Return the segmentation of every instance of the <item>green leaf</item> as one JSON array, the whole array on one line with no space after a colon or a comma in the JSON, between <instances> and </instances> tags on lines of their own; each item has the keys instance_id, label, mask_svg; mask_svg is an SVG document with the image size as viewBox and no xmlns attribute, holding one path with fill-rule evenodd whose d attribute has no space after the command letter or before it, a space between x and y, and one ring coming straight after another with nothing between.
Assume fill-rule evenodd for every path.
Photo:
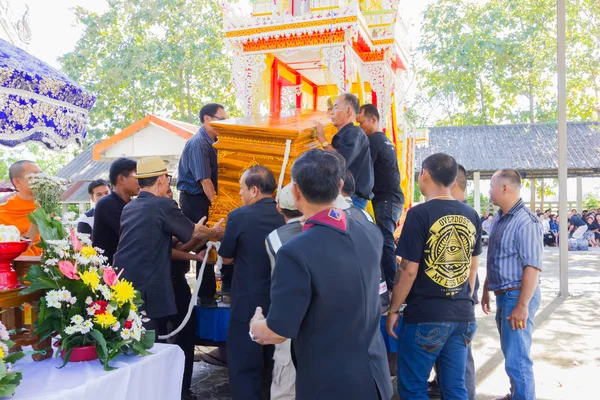
<instances>
[{"instance_id":1,"label":"green leaf","mask_svg":"<svg viewBox=\"0 0 600 400\"><path fill-rule=\"evenodd\" d=\"M22 352L16 352L11 354L5 358L5 362L9 362L13 364L24 357L25 357L25 354Z\"/></svg>"},{"instance_id":2,"label":"green leaf","mask_svg":"<svg viewBox=\"0 0 600 400\"><path fill-rule=\"evenodd\" d=\"M109 354L107 346L107 343L102 333L97 329L93 329L90 333L92 337L93 337L97 344L97 351L99 345L99 356L101 355L100 359L103 359L107 364L108 360L107 359Z\"/></svg>"}]
</instances>

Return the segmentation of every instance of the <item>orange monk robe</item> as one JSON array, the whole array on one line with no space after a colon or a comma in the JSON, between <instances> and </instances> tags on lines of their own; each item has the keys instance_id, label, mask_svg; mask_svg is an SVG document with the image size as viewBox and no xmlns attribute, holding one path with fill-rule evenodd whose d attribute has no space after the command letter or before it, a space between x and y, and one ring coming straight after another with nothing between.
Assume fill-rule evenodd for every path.
<instances>
[{"instance_id":1,"label":"orange monk robe","mask_svg":"<svg viewBox=\"0 0 600 400\"><path fill-rule=\"evenodd\" d=\"M21 236L25 236L31 224L27 216L27 215L35 210L34 200L25 200L16 195L14 195L3 204L0 204L0 225L14 225L19 229ZM32 246L21 255L30 256L40 256L43 250L36 246ZM37 244L40 240L39 233L33 242Z\"/></svg>"}]
</instances>

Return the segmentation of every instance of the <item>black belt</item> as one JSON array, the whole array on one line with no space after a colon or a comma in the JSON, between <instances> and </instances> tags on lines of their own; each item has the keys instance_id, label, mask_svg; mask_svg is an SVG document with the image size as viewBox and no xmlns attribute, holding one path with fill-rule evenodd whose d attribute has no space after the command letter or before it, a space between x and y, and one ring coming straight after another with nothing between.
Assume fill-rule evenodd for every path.
<instances>
[{"instance_id":1,"label":"black belt","mask_svg":"<svg viewBox=\"0 0 600 400\"><path fill-rule=\"evenodd\" d=\"M521 289L521 287L512 287L514 288L509 288L496 291L494 291L494 293L497 297L498 296L502 294L506 294L505 293Z\"/></svg>"}]
</instances>

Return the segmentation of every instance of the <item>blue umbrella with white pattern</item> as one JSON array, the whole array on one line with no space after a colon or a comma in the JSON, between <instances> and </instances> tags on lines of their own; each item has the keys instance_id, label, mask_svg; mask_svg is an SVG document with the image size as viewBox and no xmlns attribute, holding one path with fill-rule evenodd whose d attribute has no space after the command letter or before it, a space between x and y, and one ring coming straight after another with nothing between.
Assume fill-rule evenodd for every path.
<instances>
[{"instance_id":1,"label":"blue umbrella with white pattern","mask_svg":"<svg viewBox=\"0 0 600 400\"><path fill-rule=\"evenodd\" d=\"M52 67L21 49L0 38L0 144L11 147L29 141L38 141L44 143L50 149L64 148L71 143L82 143L85 137L88 120L88 114L96 100L95 96Z\"/></svg>"}]
</instances>

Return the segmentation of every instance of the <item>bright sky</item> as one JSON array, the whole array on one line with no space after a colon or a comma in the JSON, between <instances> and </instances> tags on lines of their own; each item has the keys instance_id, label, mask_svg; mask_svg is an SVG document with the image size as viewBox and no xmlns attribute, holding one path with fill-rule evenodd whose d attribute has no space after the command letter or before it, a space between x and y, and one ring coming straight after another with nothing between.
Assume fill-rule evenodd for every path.
<instances>
[{"instance_id":1,"label":"bright sky","mask_svg":"<svg viewBox=\"0 0 600 400\"><path fill-rule=\"evenodd\" d=\"M81 26L77 26L73 10L77 5L96 12L101 12L107 8L106 0L24 0L9 0L16 14L24 7L24 3L28 4L30 9L30 20L32 32L32 39L28 51L46 62L58 68L57 58L73 49L82 32ZM401 15L409 31L411 41L413 46L417 45L420 38L419 30L421 19L421 14L428 4L436 0L400 0L400 7ZM598 179L583 179L583 195L589 191L600 192ZM569 200L576 195L576 179L569 179ZM481 189L484 194L489 190L489 183L484 181ZM523 189L523 195L524 199L529 199L529 190Z\"/></svg>"}]
</instances>

